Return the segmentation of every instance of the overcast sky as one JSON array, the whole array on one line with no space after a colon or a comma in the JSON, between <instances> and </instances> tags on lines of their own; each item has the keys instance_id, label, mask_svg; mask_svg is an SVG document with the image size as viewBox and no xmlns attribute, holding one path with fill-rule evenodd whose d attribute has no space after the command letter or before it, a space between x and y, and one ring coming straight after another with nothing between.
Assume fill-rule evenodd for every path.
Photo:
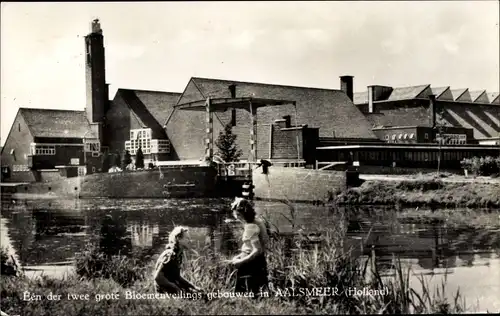
<instances>
[{"instance_id":1,"label":"overcast sky","mask_svg":"<svg viewBox=\"0 0 500 316\"><path fill-rule=\"evenodd\" d=\"M364 91L369 84L400 86L427 84L494 91L499 91L499 1L430 1L336 2L216 2L88 3L1 3L1 140L3 144L19 107L53 108L83 110L85 101L84 54L83 36L89 32L91 19L100 18L105 39L107 75L112 99L118 87L181 92L191 76L339 89L339 75L354 75L355 92Z\"/></svg>"}]
</instances>

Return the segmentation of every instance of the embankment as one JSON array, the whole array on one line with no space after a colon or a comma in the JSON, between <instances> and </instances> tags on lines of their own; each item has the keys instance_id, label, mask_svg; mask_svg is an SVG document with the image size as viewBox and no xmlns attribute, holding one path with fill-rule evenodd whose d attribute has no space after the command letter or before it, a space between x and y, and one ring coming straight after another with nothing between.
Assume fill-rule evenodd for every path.
<instances>
[{"instance_id":1,"label":"embankment","mask_svg":"<svg viewBox=\"0 0 500 316\"><path fill-rule=\"evenodd\" d=\"M196 167L170 168L162 170L143 171L110 173L100 173L87 175L82 177L66 178L62 177L50 181L33 183L21 188L17 195L48 195L58 197L101 198L167 198L190 197L204 197L213 195L216 181L216 170L209 167Z\"/></svg>"},{"instance_id":2,"label":"embankment","mask_svg":"<svg viewBox=\"0 0 500 316\"><path fill-rule=\"evenodd\" d=\"M255 186L255 198L265 200L282 200L294 202L304 202L327 201L332 192L344 190L346 186L346 175L345 171L328 171L309 169L277 167L274 166L269 169L269 175L262 174L262 169L257 169L253 171L253 183Z\"/></svg>"},{"instance_id":3,"label":"embankment","mask_svg":"<svg viewBox=\"0 0 500 316\"><path fill-rule=\"evenodd\" d=\"M463 183L457 182L449 182L438 179L427 179L423 180L398 180L386 181L380 180L366 181L359 187L355 188L351 188L333 197L330 202L340 205L389 205L412 206L424 206L444 208L455 207L484 208L500 208L500 183L472 182Z\"/></svg>"}]
</instances>

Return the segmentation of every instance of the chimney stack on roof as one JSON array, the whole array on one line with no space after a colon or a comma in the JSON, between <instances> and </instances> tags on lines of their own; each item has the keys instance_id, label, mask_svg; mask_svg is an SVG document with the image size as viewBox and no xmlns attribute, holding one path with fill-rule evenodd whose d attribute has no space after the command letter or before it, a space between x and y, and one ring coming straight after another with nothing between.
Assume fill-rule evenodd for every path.
<instances>
[{"instance_id":1,"label":"chimney stack on roof","mask_svg":"<svg viewBox=\"0 0 500 316\"><path fill-rule=\"evenodd\" d=\"M100 34L102 34L102 30L100 24L99 19L94 19L91 23L91 33Z\"/></svg>"},{"instance_id":2,"label":"chimney stack on roof","mask_svg":"<svg viewBox=\"0 0 500 316\"><path fill-rule=\"evenodd\" d=\"M341 90L348 96L351 101L353 101L353 76L345 75L347 76L342 76L340 77L341 83Z\"/></svg>"}]
</instances>

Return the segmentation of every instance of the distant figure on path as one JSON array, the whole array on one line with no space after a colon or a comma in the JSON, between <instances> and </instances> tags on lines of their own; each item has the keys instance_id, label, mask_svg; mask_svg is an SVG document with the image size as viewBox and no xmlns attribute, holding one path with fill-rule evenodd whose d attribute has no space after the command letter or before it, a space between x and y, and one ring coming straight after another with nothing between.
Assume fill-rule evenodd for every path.
<instances>
[{"instance_id":1,"label":"distant figure on path","mask_svg":"<svg viewBox=\"0 0 500 316\"><path fill-rule=\"evenodd\" d=\"M260 167L262 167L262 174L268 175L269 171L269 167L273 165L272 164L271 162L267 160L261 159L259 165L258 163L257 168Z\"/></svg>"},{"instance_id":2,"label":"distant figure on path","mask_svg":"<svg viewBox=\"0 0 500 316\"><path fill-rule=\"evenodd\" d=\"M169 235L169 239L165 249L158 259L155 266L154 278L156 283L156 291L159 293L166 293L177 294L184 291L189 292L198 292L202 290L185 279L181 274L181 267L183 260L183 251L189 247L188 229L181 226L176 226Z\"/></svg>"},{"instance_id":3,"label":"distant figure on path","mask_svg":"<svg viewBox=\"0 0 500 316\"><path fill-rule=\"evenodd\" d=\"M232 203L231 208L233 212L233 216L244 224L244 230L242 240L243 244L241 249L241 253L228 262L237 268L237 279L235 288L235 292L251 292L256 296L262 288L267 286L268 280L267 262L265 253L267 245L269 239L265 225L260 219L256 219L256 213L250 201L242 198L238 198Z\"/></svg>"}]
</instances>

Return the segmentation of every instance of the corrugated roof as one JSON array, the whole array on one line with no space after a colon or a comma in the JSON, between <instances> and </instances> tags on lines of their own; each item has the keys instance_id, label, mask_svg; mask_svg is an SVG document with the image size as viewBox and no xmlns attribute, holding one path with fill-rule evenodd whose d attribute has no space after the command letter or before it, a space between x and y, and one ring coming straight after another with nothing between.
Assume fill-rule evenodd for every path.
<instances>
[{"instance_id":1,"label":"corrugated roof","mask_svg":"<svg viewBox=\"0 0 500 316\"><path fill-rule=\"evenodd\" d=\"M229 85L236 84L236 97L252 97L274 99L283 99L297 101L297 124L307 124L311 127L319 127L320 135L332 136L335 132L336 137L355 138L376 138L364 116L343 91L339 90L269 84L193 77L192 80L204 96L227 98L231 97ZM258 120L263 123L268 123L285 115L291 115L295 124L294 106L289 105L258 108ZM187 100L183 97L183 103L196 100Z\"/></svg>"},{"instance_id":2,"label":"corrugated roof","mask_svg":"<svg viewBox=\"0 0 500 316\"><path fill-rule=\"evenodd\" d=\"M424 90L430 86L428 83L427 85L423 85L406 87L400 87L394 88L387 101L392 101L405 100L417 98Z\"/></svg>"},{"instance_id":3,"label":"corrugated roof","mask_svg":"<svg viewBox=\"0 0 500 316\"><path fill-rule=\"evenodd\" d=\"M19 110L34 137L63 137L72 138L97 137L91 132L91 127L87 119L85 111L62 110L56 109L47 109L21 108Z\"/></svg>"}]
</instances>

